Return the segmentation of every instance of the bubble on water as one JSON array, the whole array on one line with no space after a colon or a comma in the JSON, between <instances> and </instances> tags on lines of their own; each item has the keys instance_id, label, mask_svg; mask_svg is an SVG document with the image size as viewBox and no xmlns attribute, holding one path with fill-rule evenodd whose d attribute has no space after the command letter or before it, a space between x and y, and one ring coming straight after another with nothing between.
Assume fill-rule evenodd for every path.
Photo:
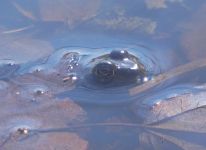
<instances>
[{"instance_id":1,"label":"bubble on water","mask_svg":"<svg viewBox=\"0 0 206 150\"><path fill-rule=\"evenodd\" d=\"M79 49L78 48L74 49L76 48L71 49L63 48L64 49L60 49L51 55L48 59L47 64L53 67L67 68L66 72L67 71L71 71L67 69L71 68L76 68L74 67L78 66L79 62L81 58L81 55L77 52L75 52ZM59 70L61 70L60 68Z\"/></svg>"},{"instance_id":2,"label":"bubble on water","mask_svg":"<svg viewBox=\"0 0 206 150\"><path fill-rule=\"evenodd\" d=\"M37 96L35 97L41 96L46 97L51 96L66 90L70 90L74 88L75 86L76 80L77 82L76 78L78 79L75 74L71 74L67 76L61 76L55 73L47 75L47 74L42 73L40 74L28 74L22 75L12 79L12 82L16 85L20 87L20 89L25 90L25 92L26 92L32 96ZM42 95L38 95L42 92L41 91L45 94ZM28 85L31 88L27 88ZM35 90L33 91L31 90ZM18 87L17 88L18 90ZM36 90L36 93L35 91Z\"/></svg>"},{"instance_id":3,"label":"bubble on water","mask_svg":"<svg viewBox=\"0 0 206 150\"><path fill-rule=\"evenodd\" d=\"M14 142L14 143L22 140L27 138L27 137L31 136L31 132L29 131L40 128L42 125L40 121L36 119L26 116L20 116L22 117L16 116L12 116L14 117L8 117L10 118L5 117L4 119L0 119L3 121L0 124L0 143L1 141L0 147L5 147L3 146L9 145Z\"/></svg>"},{"instance_id":4,"label":"bubble on water","mask_svg":"<svg viewBox=\"0 0 206 150\"><path fill-rule=\"evenodd\" d=\"M79 78L80 62L81 55L79 53L75 52L71 52L70 50L66 49L62 49L58 51L57 51L50 56L45 59L44 57L42 62L34 62L29 65L23 65L25 66L21 68L21 76L25 75L26 74L34 76L41 79L42 81L49 82L55 87L59 86L58 87L57 89L70 89L76 82Z\"/></svg>"},{"instance_id":5,"label":"bubble on water","mask_svg":"<svg viewBox=\"0 0 206 150\"><path fill-rule=\"evenodd\" d=\"M58 91L55 86L50 83L31 75L27 75L29 74L23 76L19 76L15 78L10 81L10 85L11 85L9 90L10 92L9 102L13 102L14 103L10 105L12 106L17 105L15 106L21 108L18 112L24 111L28 111L36 109L36 108L51 102L51 98L54 97L55 93L58 92ZM51 86L52 88L49 87Z\"/></svg>"},{"instance_id":6,"label":"bubble on water","mask_svg":"<svg viewBox=\"0 0 206 150\"><path fill-rule=\"evenodd\" d=\"M38 149L39 150L48 150L59 149L61 150L66 149L70 150L69 149L75 150L76 149L80 150L84 150L88 149L88 142L82 138L78 135L74 133L68 132L55 132L51 133L44 133L42 134L38 133L38 134L31 137L26 138L23 140L9 142L5 144L2 147L6 149L11 149L32 150L36 150L37 147Z\"/></svg>"},{"instance_id":7,"label":"bubble on water","mask_svg":"<svg viewBox=\"0 0 206 150\"><path fill-rule=\"evenodd\" d=\"M71 53L67 53L63 55L56 66L54 67L56 71L57 72L60 79L62 78L64 82L67 81L67 85L69 80L71 84L72 83L77 80L73 80L75 76L76 78L77 76L79 67L80 55L77 53L69 52ZM67 78L67 80L64 79Z\"/></svg>"},{"instance_id":8,"label":"bubble on water","mask_svg":"<svg viewBox=\"0 0 206 150\"><path fill-rule=\"evenodd\" d=\"M52 95L49 90L48 87L42 84L27 84L29 85L19 86L18 88L16 92L15 92L17 96L21 99L27 99L34 102L40 102L44 101L49 98L53 96Z\"/></svg>"},{"instance_id":9,"label":"bubble on water","mask_svg":"<svg viewBox=\"0 0 206 150\"><path fill-rule=\"evenodd\" d=\"M19 118L17 116L17 118L8 123L9 131L12 135L13 134L18 137L24 136L28 136L29 135L31 130L38 129L40 127L41 123L39 121L29 118L23 118L25 117Z\"/></svg>"},{"instance_id":10,"label":"bubble on water","mask_svg":"<svg viewBox=\"0 0 206 150\"><path fill-rule=\"evenodd\" d=\"M80 61L80 57L79 53L75 52L68 52L70 53L65 53L61 58L59 62L59 64L63 64L72 66L73 64L73 66L78 65L79 59Z\"/></svg>"},{"instance_id":11,"label":"bubble on water","mask_svg":"<svg viewBox=\"0 0 206 150\"><path fill-rule=\"evenodd\" d=\"M45 70L46 70L46 66L44 65L36 65L38 66L34 66L29 69L28 73L36 73L41 72Z\"/></svg>"}]
</instances>

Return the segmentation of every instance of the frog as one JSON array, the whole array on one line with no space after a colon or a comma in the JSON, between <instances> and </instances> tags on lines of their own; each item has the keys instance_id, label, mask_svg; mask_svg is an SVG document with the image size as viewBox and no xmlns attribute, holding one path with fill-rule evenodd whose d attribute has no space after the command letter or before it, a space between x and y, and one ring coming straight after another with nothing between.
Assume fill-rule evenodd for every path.
<instances>
[{"instance_id":1,"label":"frog","mask_svg":"<svg viewBox=\"0 0 206 150\"><path fill-rule=\"evenodd\" d=\"M145 78L147 78L148 74L148 72L146 68L139 58L126 50L122 49L123 50L113 50L109 53L93 58L89 63L91 68L90 71L90 81L96 84L101 85L109 85L113 86L115 85L117 86L131 84L140 84L144 82Z\"/></svg>"}]
</instances>

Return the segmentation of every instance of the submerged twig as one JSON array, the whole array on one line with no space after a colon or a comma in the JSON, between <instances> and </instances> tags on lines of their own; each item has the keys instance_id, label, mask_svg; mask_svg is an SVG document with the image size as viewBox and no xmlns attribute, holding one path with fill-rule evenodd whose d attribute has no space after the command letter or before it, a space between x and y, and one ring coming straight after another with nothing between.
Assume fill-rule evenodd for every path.
<instances>
[{"instance_id":1,"label":"submerged twig","mask_svg":"<svg viewBox=\"0 0 206 150\"><path fill-rule=\"evenodd\" d=\"M129 127L136 128L147 128L147 125L140 124L134 123L91 123L87 124L75 125L63 128L57 128L41 129L37 129L31 130L31 132L36 133L42 133L57 132L62 132L69 131L82 128L96 127L100 127L117 126Z\"/></svg>"},{"instance_id":2,"label":"submerged twig","mask_svg":"<svg viewBox=\"0 0 206 150\"><path fill-rule=\"evenodd\" d=\"M138 94L147 90L159 84L164 82L169 79L173 78L185 73L202 67L206 67L206 59L199 59L201 60L191 62L180 66L169 71L159 75L155 77L151 80L147 82L142 85L137 86L133 88L129 89L129 94L133 96L134 95Z\"/></svg>"},{"instance_id":3,"label":"submerged twig","mask_svg":"<svg viewBox=\"0 0 206 150\"><path fill-rule=\"evenodd\" d=\"M137 128L147 128L147 125L140 124L134 123L124 123L118 122L120 123L92 123L76 125L71 125L67 127L59 128L53 128L37 129L29 129L28 131L23 129L24 130L19 130L19 129L16 131L20 132L21 135L28 135L25 137L23 137L19 140L25 140L25 139L30 137L36 135L44 133L48 133L61 132L67 132L72 131L78 129L84 128L97 127L108 127L108 126L112 127L116 126L131 127L136 129ZM12 132L4 141L0 143L0 148L1 148L11 140L12 140L13 136L14 136ZM152 128L150 127L148 126L148 128Z\"/></svg>"}]
</instances>

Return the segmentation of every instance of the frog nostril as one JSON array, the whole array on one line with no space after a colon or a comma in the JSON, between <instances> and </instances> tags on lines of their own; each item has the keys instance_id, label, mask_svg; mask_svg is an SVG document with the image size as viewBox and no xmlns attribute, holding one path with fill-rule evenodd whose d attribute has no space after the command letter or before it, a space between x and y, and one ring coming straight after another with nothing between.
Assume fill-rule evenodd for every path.
<instances>
[{"instance_id":1,"label":"frog nostril","mask_svg":"<svg viewBox=\"0 0 206 150\"><path fill-rule=\"evenodd\" d=\"M128 51L124 50L120 50L120 51L115 50L111 52L109 56L110 56L111 59L117 60L121 60L128 57L129 54Z\"/></svg>"},{"instance_id":2,"label":"frog nostril","mask_svg":"<svg viewBox=\"0 0 206 150\"><path fill-rule=\"evenodd\" d=\"M107 83L113 80L116 74L116 66L109 62L100 62L102 63L98 63L94 68L93 67L92 74L97 81L103 83Z\"/></svg>"}]
</instances>

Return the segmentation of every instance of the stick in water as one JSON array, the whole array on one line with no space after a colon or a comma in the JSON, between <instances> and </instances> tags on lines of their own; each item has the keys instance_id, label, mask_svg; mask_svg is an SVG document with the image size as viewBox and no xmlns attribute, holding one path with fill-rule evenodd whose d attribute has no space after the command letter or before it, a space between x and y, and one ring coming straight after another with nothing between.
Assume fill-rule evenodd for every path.
<instances>
[{"instance_id":1,"label":"stick in water","mask_svg":"<svg viewBox=\"0 0 206 150\"><path fill-rule=\"evenodd\" d=\"M147 90L159 84L164 82L169 79L173 78L185 73L202 67L206 67L206 59L199 59L201 60L191 62L180 66L169 71L159 75L155 77L151 80L143 84L130 89L129 90L129 94L132 96L138 94Z\"/></svg>"}]
</instances>

